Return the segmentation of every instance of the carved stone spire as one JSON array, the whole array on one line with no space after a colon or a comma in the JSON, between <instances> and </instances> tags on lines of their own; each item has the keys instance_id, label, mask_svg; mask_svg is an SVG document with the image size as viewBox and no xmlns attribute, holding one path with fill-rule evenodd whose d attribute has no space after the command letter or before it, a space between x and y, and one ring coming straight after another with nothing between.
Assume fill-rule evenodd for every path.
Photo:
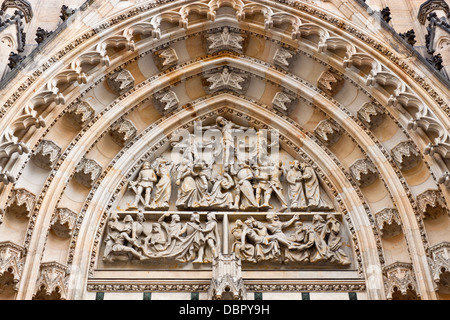
<instances>
[{"instance_id":1,"label":"carved stone spire","mask_svg":"<svg viewBox=\"0 0 450 320\"><path fill-rule=\"evenodd\" d=\"M214 259L212 267L213 269L213 274L210 287L208 294L208 300L246 300L246 290L241 272L241 261L234 253L230 254L220 254Z\"/></svg>"}]
</instances>

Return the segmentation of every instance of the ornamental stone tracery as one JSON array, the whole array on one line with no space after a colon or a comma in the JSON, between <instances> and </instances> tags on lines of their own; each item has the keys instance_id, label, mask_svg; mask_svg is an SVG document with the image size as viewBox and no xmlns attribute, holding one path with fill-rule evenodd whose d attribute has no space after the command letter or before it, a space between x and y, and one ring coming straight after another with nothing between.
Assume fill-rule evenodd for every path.
<instances>
[{"instance_id":1,"label":"ornamental stone tracery","mask_svg":"<svg viewBox=\"0 0 450 320\"><path fill-rule=\"evenodd\" d=\"M447 272L442 269L446 256L437 249L433 223L447 218L449 149L445 98L439 86L432 87L396 54L344 19L330 16L305 2L272 4L231 0L227 9L222 1L190 1L181 8L177 1L167 2L167 11L155 12L156 3L139 4L120 15L107 14L107 19L58 52L62 48L43 48L51 59L43 63L2 106L8 130L0 133L0 211L5 231L15 222L21 229L12 243L25 244L21 256L42 267L38 273L26 268L23 281L13 280L18 298L70 299L98 291L209 292L209 298L245 299L248 292L259 291L359 291L371 299L433 299L447 288ZM170 278L138 280L140 271L157 272L164 270L160 261L170 261L167 271L186 277L187 283L172 283ZM82 246L93 248L79 275L67 271L79 263ZM283 272L300 272L287 282L264 269L279 269ZM304 270L325 272L329 280L304 279ZM411 259L407 266L392 260L395 249ZM87 292L74 292L67 279L84 284ZM65 8L64 20L82 13ZM255 279L241 276L248 271L259 273ZM31 174L29 162L43 170ZM130 278L121 284L122 272L129 272ZM108 280L102 279L117 269L119 274ZM65 245L56 250L56 242L64 239ZM17 108L17 116L7 113ZM255 54L255 44L262 55Z\"/></svg>"}]
</instances>

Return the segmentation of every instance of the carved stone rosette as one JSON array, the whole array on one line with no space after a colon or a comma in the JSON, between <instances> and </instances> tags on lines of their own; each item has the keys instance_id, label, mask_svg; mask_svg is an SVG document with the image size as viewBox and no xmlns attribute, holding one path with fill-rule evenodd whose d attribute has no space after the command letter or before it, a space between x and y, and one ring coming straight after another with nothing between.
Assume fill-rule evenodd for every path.
<instances>
[{"instance_id":1,"label":"carved stone rosette","mask_svg":"<svg viewBox=\"0 0 450 320\"><path fill-rule=\"evenodd\" d=\"M67 267L59 263L55 262L50 262L46 263L42 263L40 270L40 276L37 282L37 291L32 300L66 300L67 296L68 278Z\"/></svg>"},{"instance_id":2,"label":"carved stone rosette","mask_svg":"<svg viewBox=\"0 0 450 320\"><path fill-rule=\"evenodd\" d=\"M322 73L318 80L318 88L320 89L329 95L332 96L336 95L340 89L341 89L345 82L344 78L341 76L329 70Z\"/></svg>"},{"instance_id":3,"label":"carved stone rosette","mask_svg":"<svg viewBox=\"0 0 450 320\"><path fill-rule=\"evenodd\" d=\"M420 155L415 148L413 143L408 141L409 142L402 142L396 145L392 150L393 159L402 171L409 170L413 168L419 163L421 158Z\"/></svg>"},{"instance_id":4,"label":"carved stone rosette","mask_svg":"<svg viewBox=\"0 0 450 320\"><path fill-rule=\"evenodd\" d=\"M75 125L81 128L87 123L92 120L95 115L95 111L94 110L90 105L90 104L84 101L81 101L73 106L69 109L67 115L69 120Z\"/></svg>"},{"instance_id":5,"label":"carved stone rosette","mask_svg":"<svg viewBox=\"0 0 450 320\"><path fill-rule=\"evenodd\" d=\"M330 147L337 143L337 142L340 138L342 134L342 128L334 121L330 119L326 119L321 121L314 130L315 135L326 145Z\"/></svg>"},{"instance_id":6,"label":"carved stone rosette","mask_svg":"<svg viewBox=\"0 0 450 320\"><path fill-rule=\"evenodd\" d=\"M360 187L365 187L370 185L375 182L378 177L377 171L374 165L370 160L366 159L361 159L354 162L350 167L350 171L352 175L358 183Z\"/></svg>"},{"instance_id":7,"label":"carved stone rosette","mask_svg":"<svg viewBox=\"0 0 450 320\"><path fill-rule=\"evenodd\" d=\"M222 254L215 258L212 265L213 273L210 288L208 292L208 300L246 300L246 290L241 272L241 261L234 253L230 254Z\"/></svg>"},{"instance_id":8,"label":"carved stone rosette","mask_svg":"<svg viewBox=\"0 0 450 320\"><path fill-rule=\"evenodd\" d=\"M20 246L8 241L0 243L0 294L9 288L15 291L18 289L18 284L20 280L24 263L24 255L25 249Z\"/></svg>"},{"instance_id":9,"label":"carved stone rosette","mask_svg":"<svg viewBox=\"0 0 450 320\"><path fill-rule=\"evenodd\" d=\"M377 223L378 228L380 231L383 237L387 238L396 236L402 232L402 227L400 218L397 210L392 208L386 208L375 214L375 218Z\"/></svg>"},{"instance_id":10,"label":"carved stone rosette","mask_svg":"<svg viewBox=\"0 0 450 320\"><path fill-rule=\"evenodd\" d=\"M94 160L84 158L80 162L76 167L74 177L77 182L84 186L89 188L92 187L94 183L97 179L101 173L102 167Z\"/></svg>"},{"instance_id":11,"label":"carved stone rosette","mask_svg":"<svg viewBox=\"0 0 450 320\"><path fill-rule=\"evenodd\" d=\"M397 262L383 268L385 280L385 288L388 300L418 300L419 296L416 289L417 287L416 281L414 275L413 268L411 263Z\"/></svg>"},{"instance_id":12,"label":"carved stone rosette","mask_svg":"<svg viewBox=\"0 0 450 320\"><path fill-rule=\"evenodd\" d=\"M107 78L107 82L110 89L116 93L120 95L121 95L130 90L134 87L135 83L135 80L130 71L124 69L117 72Z\"/></svg>"},{"instance_id":13,"label":"carved stone rosette","mask_svg":"<svg viewBox=\"0 0 450 320\"><path fill-rule=\"evenodd\" d=\"M443 242L430 248L431 256L429 260L433 279L435 286L436 291L439 291L446 294L450 293L450 242Z\"/></svg>"},{"instance_id":14,"label":"carved stone rosette","mask_svg":"<svg viewBox=\"0 0 450 320\"><path fill-rule=\"evenodd\" d=\"M378 127L379 127L386 117L385 113L383 109L383 108L376 104L372 103L366 103L359 109L357 113L358 117L359 120L370 129L372 130Z\"/></svg>"},{"instance_id":15,"label":"carved stone rosette","mask_svg":"<svg viewBox=\"0 0 450 320\"><path fill-rule=\"evenodd\" d=\"M128 120L122 120L116 125L111 128L110 132L111 138L112 136L113 141L122 146L123 146L135 136L137 132L137 128L134 125L132 121Z\"/></svg>"},{"instance_id":16,"label":"carved stone rosette","mask_svg":"<svg viewBox=\"0 0 450 320\"><path fill-rule=\"evenodd\" d=\"M175 50L169 47L164 49L156 51L153 55L155 63L158 69L161 71L165 70L177 65L178 63L178 57Z\"/></svg>"},{"instance_id":17,"label":"carved stone rosette","mask_svg":"<svg viewBox=\"0 0 450 320\"><path fill-rule=\"evenodd\" d=\"M29 218L32 211L34 207L35 201L35 195L26 189L21 188L19 189L14 189L10 198L7 203L5 210L6 212L14 214L18 218Z\"/></svg>"},{"instance_id":18,"label":"carved stone rosette","mask_svg":"<svg viewBox=\"0 0 450 320\"><path fill-rule=\"evenodd\" d=\"M61 148L55 143L53 141L43 140L37 148L33 156L33 160L37 167L48 170L52 169L55 164L59 158L61 154Z\"/></svg>"},{"instance_id":19,"label":"carved stone rosette","mask_svg":"<svg viewBox=\"0 0 450 320\"><path fill-rule=\"evenodd\" d=\"M51 224L51 228L55 234L59 237L63 238L67 238L71 236L77 215L77 213L69 209L65 208L58 208L55 213L52 219Z\"/></svg>"},{"instance_id":20,"label":"carved stone rosette","mask_svg":"<svg viewBox=\"0 0 450 320\"><path fill-rule=\"evenodd\" d=\"M422 213L424 219L428 217L434 219L443 214L448 212L446 202L439 190L427 190L417 196L418 205Z\"/></svg>"}]
</instances>

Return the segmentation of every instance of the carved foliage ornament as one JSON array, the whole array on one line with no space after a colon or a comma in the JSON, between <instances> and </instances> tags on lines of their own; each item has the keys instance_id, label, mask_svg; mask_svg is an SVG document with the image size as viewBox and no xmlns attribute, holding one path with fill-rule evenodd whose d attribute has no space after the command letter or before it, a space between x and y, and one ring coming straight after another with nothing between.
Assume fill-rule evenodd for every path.
<instances>
[{"instance_id":1,"label":"carved foliage ornament","mask_svg":"<svg viewBox=\"0 0 450 320\"><path fill-rule=\"evenodd\" d=\"M40 276L38 280L36 285L37 291L32 300L66 300L67 296L68 280L67 267L56 262L49 262L41 264L40 272Z\"/></svg>"},{"instance_id":2,"label":"carved foliage ornament","mask_svg":"<svg viewBox=\"0 0 450 320\"><path fill-rule=\"evenodd\" d=\"M18 284L21 277L23 267L24 263L24 258L23 256L25 251L23 247L17 245L11 242L7 241L8 242L1 242L0 245L0 293L9 288L16 290L18 289Z\"/></svg>"},{"instance_id":3,"label":"carved foliage ornament","mask_svg":"<svg viewBox=\"0 0 450 320\"><path fill-rule=\"evenodd\" d=\"M430 248L431 255L430 262L433 280L435 284L435 288L443 293L450 294L450 242L443 242Z\"/></svg>"},{"instance_id":4,"label":"carved foliage ornament","mask_svg":"<svg viewBox=\"0 0 450 320\"><path fill-rule=\"evenodd\" d=\"M15 189L13 190L10 198L7 203L5 210L6 212L14 214L18 219L25 218L29 218L32 211L34 207L35 201L35 195L26 189L21 188L19 189Z\"/></svg>"},{"instance_id":5,"label":"carved foliage ornament","mask_svg":"<svg viewBox=\"0 0 450 320\"><path fill-rule=\"evenodd\" d=\"M227 26L220 31L210 34L206 35L207 49L208 55L216 52L225 50L226 51L230 51L242 54L243 50L243 46L244 38L238 33L231 31Z\"/></svg>"},{"instance_id":6,"label":"carved foliage ornament","mask_svg":"<svg viewBox=\"0 0 450 320\"><path fill-rule=\"evenodd\" d=\"M408 263L397 262L384 268L385 278L385 287L387 295L387 300L418 300L419 298L416 290L417 286L413 271L412 264Z\"/></svg>"},{"instance_id":7,"label":"carved foliage ornament","mask_svg":"<svg viewBox=\"0 0 450 320\"><path fill-rule=\"evenodd\" d=\"M249 86L250 80L250 76L246 72L234 69L227 67L221 69L217 69L213 71L209 71L204 74L206 91L210 94L219 91L224 90L228 90L233 91L239 94L245 94Z\"/></svg>"}]
</instances>

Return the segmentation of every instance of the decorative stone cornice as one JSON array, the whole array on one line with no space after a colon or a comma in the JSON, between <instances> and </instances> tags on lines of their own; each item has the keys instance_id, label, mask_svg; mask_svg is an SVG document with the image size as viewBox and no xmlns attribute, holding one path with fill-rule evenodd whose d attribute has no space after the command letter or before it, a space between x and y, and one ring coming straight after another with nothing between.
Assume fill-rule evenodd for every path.
<instances>
[{"instance_id":1,"label":"decorative stone cornice","mask_svg":"<svg viewBox=\"0 0 450 320\"><path fill-rule=\"evenodd\" d=\"M75 178L77 182L86 187L90 188L101 174L102 168L95 160L87 159L83 158L77 166L75 170L74 178Z\"/></svg>"},{"instance_id":2,"label":"decorative stone cornice","mask_svg":"<svg viewBox=\"0 0 450 320\"><path fill-rule=\"evenodd\" d=\"M384 120L386 116L383 108L377 104L368 102L370 103L368 103L364 104L357 112L359 120L370 129L372 130L378 127Z\"/></svg>"},{"instance_id":3,"label":"decorative stone cornice","mask_svg":"<svg viewBox=\"0 0 450 320\"><path fill-rule=\"evenodd\" d=\"M385 286L386 294L388 300L418 300L417 285L416 280L414 274L413 268L411 263L397 262L384 268Z\"/></svg>"},{"instance_id":4,"label":"decorative stone cornice","mask_svg":"<svg viewBox=\"0 0 450 320\"><path fill-rule=\"evenodd\" d=\"M330 70L328 70L323 72L320 76L318 80L317 87L323 91L327 94L331 96L335 96L339 91L341 89L345 82L344 78L336 73Z\"/></svg>"},{"instance_id":5,"label":"decorative stone cornice","mask_svg":"<svg viewBox=\"0 0 450 320\"><path fill-rule=\"evenodd\" d=\"M11 192L11 195L6 205L5 210L8 213L14 214L18 219L29 218L32 211L34 207L35 203L36 196L29 191L23 188L15 189Z\"/></svg>"},{"instance_id":6,"label":"decorative stone cornice","mask_svg":"<svg viewBox=\"0 0 450 320\"><path fill-rule=\"evenodd\" d=\"M130 71L129 71L125 69L118 71L107 78L107 82L110 89L116 93L116 94L121 95L133 88L135 85L135 80Z\"/></svg>"},{"instance_id":7,"label":"decorative stone cornice","mask_svg":"<svg viewBox=\"0 0 450 320\"><path fill-rule=\"evenodd\" d=\"M59 263L55 262L48 262L46 263L42 263L40 269L40 276L37 282L36 286L37 290L33 298L35 300L66 300L67 298L68 280L67 267Z\"/></svg>"},{"instance_id":8,"label":"decorative stone cornice","mask_svg":"<svg viewBox=\"0 0 450 320\"><path fill-rule=\"evenodd\" d=\"M435 286L436 291L448 294L450 293L450 242L443 242L430 248L430 256L429 260L433 279Z\"/></svg>"},{"instance_id":9,"label":"decorative stone cornice","mask_svg":"<svg viewBox=\"0 0 450 320\"><path fill-rule=\"evenodd\" d=\"M330 119L326 119L321 121L314 130L315 135L326 145L329 147L333 146L340 138L342 134L342 129L334 120Z\"/></svg>"},{"instance_id":10,"label":"decorative stone cornice","mask_svg":"<svg viewBox=\"0 0 450 320\"><path fill-rule=\"evenodd\" d=\"M8 241L4 242L0 242L0 293L9 288L13 289L16 292L18 288L18 284L20 280L24 263L24 256L25 252L24 248L11 242Z\"/></svg>"},{"instance_id":11,"label":"decorative stone cornice","mask_svg":"<svg viewBox=\"0 0 450 320\"><path fill-rule=\"evenodd\" d=\"M110 132L111 138L112 136L113 141L122 146L123 146L129 141L133 138L134 138L137 132L137 128L134 125L132 121L125 119L124 119L111 128Z\"/></svg>"},{"instance_id":12,"label":"decorative stone cornice","mask_svg":"<svg viewBox=\"0 0 450 320\"><path fill-rule=\"evenodd\" d=\"M54 165L59 158L61 154L61 148L57 144L52 141L47 140L43 140L39 145L36 150L33 156L33 160L35 165L43 169L48 170L52 169Z\"/></svg>"},{"instance_id":13,"label":"decorative stone cornice","mask_svg":"<svg viewBox=\"0 0 450 320\"><path fill-rule=\"evenodd\" d=\"M443 214L448 213L448 210L445 199L439 190L427 190L417 196L417 200L418 206L422 213L422 216L424 219L428 217L434 219L442 215Z\"/></svg>"},{"instance_id":14,"label":"decorative stone cornice","mask_svg":"<svg viewBox=\"0 0 450 320\"><path fill-rule=\"evenodd\" d=\"M95 115L95 111L94 110L90 105L90 104L85 101L80 101L68 109L67 115L68 119L74 124L80 128L84 127L85 124L92 120Z\"/></svg>"},{"instance_id":15,"label":"decorative stone cornice","mask_svg":"<svg viewBox=\"0 0 450 320\"><path fill-rule=\"evenodd\" d=\"M416 149L414 144L409 141L405 141L407 142L402 142L398 144L391 150L393 158L396 163L402 171L409 170L413 168L421 161L421 157L419 153Z\"/></svg>"},{"instance_id":16,"label":"decorative stone cornice","mask_svg":"<svg viewBox=\"0 0 450 320\"><path fill-rule=\"evenodd\" d=\"M379 229L383 237L387 238L396 236L402 232L402 227L400 218L397 210L392 208L386 208L376 213L375 212L375 217L378 229Z\"/></svg>"},{"instance_id":17,"label":"decorative stone cornice","mask_svg":"<svg viewBox=\"0 0 450 320\"><path fill-rule=\"evenodd\" d=\"M378 177L377 171L374 165L370 160L366 159L361 159L356 161L350 166L350 170L352 175L357 181L360 187L365 187L375 182Z\"/></svg>"},{"instance_id":18,"label":"decorative stone cornice","mask_svg":"<svg viewBox=\"0 0 450 320\"><path fill-rule=\"evenodd\" d=\"M77 217L77 213L69 209L65 208L58 208L55 213L52 219L51 224L51 228L54 233L59 237L63 238L67 238L71 236L74 225Z\"/></svg>"}]
</instances>

